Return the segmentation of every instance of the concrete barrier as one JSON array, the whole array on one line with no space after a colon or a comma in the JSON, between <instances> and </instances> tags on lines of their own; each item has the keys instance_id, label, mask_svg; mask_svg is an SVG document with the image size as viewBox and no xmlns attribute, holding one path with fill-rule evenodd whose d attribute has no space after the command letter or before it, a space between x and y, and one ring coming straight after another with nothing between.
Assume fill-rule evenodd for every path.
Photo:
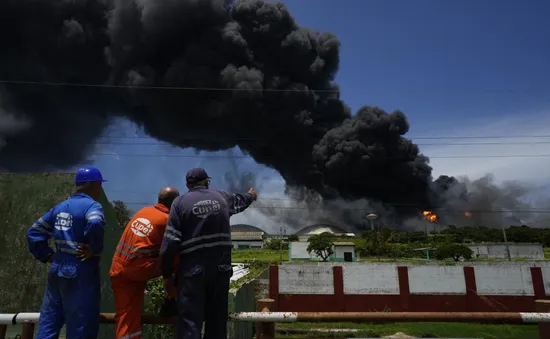
<instances>
[{"instance_id":1,"label":"concrete barrier","mask_svg":"<svg viewBox=\"0 0 550 339\"><path fill-rule=\"evenodd\" d=\"M534 300L546 298L550 291L550 262L503 262L448 265L397 263L318 263L286 264L270 267L270 290L269 297L277 301L277 309L281 311L338 311L359 312L388 310L399 311L452 312L482 312L499 311L530 312L534 311Z\"/></svg>"}]
</instances>

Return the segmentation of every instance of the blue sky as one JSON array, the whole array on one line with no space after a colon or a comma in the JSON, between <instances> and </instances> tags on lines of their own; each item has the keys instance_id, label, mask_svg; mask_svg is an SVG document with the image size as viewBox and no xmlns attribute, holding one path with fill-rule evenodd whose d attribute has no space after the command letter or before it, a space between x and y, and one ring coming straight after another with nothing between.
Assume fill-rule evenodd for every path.
<instances>
[{"instance_id":1,"label":"blue sky","mask_svg":"<svg viewBox=\"0 0 550 339\"><path fill-rule=\"evenodd\" d=\"M365 104L379 106L388 111L400 109L408 116L411 127L408 136L420 145L423 152L431 158L434 174L467 175L473 179L492 172L498 180L515 180L528 181L540 186L550 184L550 157L526 158L505 156L523 154L550 154L550 137L542 139L541 135L550 135L550 11L550 1L470 0L453 1L423 0L285 0L286 4L300 25L336 34L341 42L340 69L337 80L341 87L343 100L355 110ZM136 203L153 203L159 187L169 184L184 188L183 176L189 167L202 166L211 172L216 188L226 188L222 178L230 164L227 159L128 156L129 153L152 154L193 155L195 151L173 149L166 146L131 145L109 146L110 151L120 155L94 156L95 163L111 181L104 186L110 199L126 200L134 210L142 206ZM246 159L237 159L240 170L257 171L260 192L265 195L281 195L283 185L277 174ZM106 131L110 135L120 135L120 126L130 126L123 122L118 122L115 130ZM479 139L426 139L424 138L483 136ZM469 158L447 158L452 157L486 155L503 157ZM497 139L488 138L495 136L520 136L524 138ZM249 217L246 213L233 222L239 222ZM138 143L154 141L141 138ZM107 152L104 146L100 152Z\"/></svg>"}]
</instances>

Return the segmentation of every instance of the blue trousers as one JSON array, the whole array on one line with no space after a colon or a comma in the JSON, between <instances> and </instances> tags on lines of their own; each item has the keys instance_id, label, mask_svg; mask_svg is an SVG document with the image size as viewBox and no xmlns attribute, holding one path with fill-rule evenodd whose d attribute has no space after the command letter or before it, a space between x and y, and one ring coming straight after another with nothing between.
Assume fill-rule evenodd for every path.
<instances>
[{"instance_id":1,"label":"blue trousers","mask_svg":"<svg viewBox=\"0 0 550 339\"><path fill-rule=\"evenodd\" d=\"M48 280L41 310L36 339L58 339L62 327L66 323L66 338L75 339L96 339L98 335L99 325L100 299L100 284L99 269L93 267L87 270L72 264L54 264L50 268L48 274Z\"/></svg>"},{"instance_id":2,"label":"blue trousers","mask_svg":"<svg viewBox=\"0 0 550 339\"><path fill-rule=\"evenodd\" d=\"M228 301L228 295L230 283L230 279L233 271L231 264L213 265L180 265L177 281L178 297L178 311L177 334L177 339L200 339L204 321L205 328L204 339L227 339Z\"/></svg>"}]
</instances>

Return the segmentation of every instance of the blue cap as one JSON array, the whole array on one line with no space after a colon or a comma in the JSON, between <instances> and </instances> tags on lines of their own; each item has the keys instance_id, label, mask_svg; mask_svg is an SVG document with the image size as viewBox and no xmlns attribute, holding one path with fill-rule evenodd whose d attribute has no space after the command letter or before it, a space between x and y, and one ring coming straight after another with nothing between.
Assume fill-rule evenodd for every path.
<instances>
[{"instance_id":1,"label":"blue cap","mask_svg":"<svg viewBox=\"0 0 550 339\"><path fill-rule=\"evenodd\" d=\"M190 184L193 184L207 179L211 179L203 168L192 168L187 172L186 177L186 182Z\"/></svg>"},{"instance_id":2,"label":"blue cap","mask_svg":"<svg viewBox=\"0 0 550 339\"><path fill-rule=\"evenodd\" d=\"M81 183L92 182L107 182L103 178L101 173L97 168L93 167L83 167L85 168L80 168L77 172L75 176L75 184Z\"/></svg>"}]
</instances>

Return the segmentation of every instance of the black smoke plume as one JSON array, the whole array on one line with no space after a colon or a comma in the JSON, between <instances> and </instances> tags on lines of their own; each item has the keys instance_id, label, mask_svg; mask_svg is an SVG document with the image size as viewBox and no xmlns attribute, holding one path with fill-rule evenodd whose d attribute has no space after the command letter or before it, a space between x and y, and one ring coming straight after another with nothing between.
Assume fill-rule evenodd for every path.
<instances>
[{"instance_id":1,"label":"black smoke plume","mask_svg":"<svg viewBox=\"0 0 550 339\"><path fill-rule=\"evenodd\" d=\"M92 143L116 114L137 123L150 136L177 146L209 151L230 149L237 146L260 163L276 169L290 186L312 190L327 198L341 197L347 199L367 198L391 206L404 215L432 207L435 197L428 158L420 154L417 146L404 137L410 127L405 115L398 111L389 114L378 108L365 106L352 116L350 110L339 97L339 90L334 80L339 64L339 41L333 34L316 32L298 25L284 4L253 0L236 1L229 11L225 0L41 0L2 0L0 4L0 40L3 48L0 54L1 105L0 118L0 166L14 172L63 168L85 161ZM124 88L129 85L149 88Z\"/></svg>"}]
</instances>

